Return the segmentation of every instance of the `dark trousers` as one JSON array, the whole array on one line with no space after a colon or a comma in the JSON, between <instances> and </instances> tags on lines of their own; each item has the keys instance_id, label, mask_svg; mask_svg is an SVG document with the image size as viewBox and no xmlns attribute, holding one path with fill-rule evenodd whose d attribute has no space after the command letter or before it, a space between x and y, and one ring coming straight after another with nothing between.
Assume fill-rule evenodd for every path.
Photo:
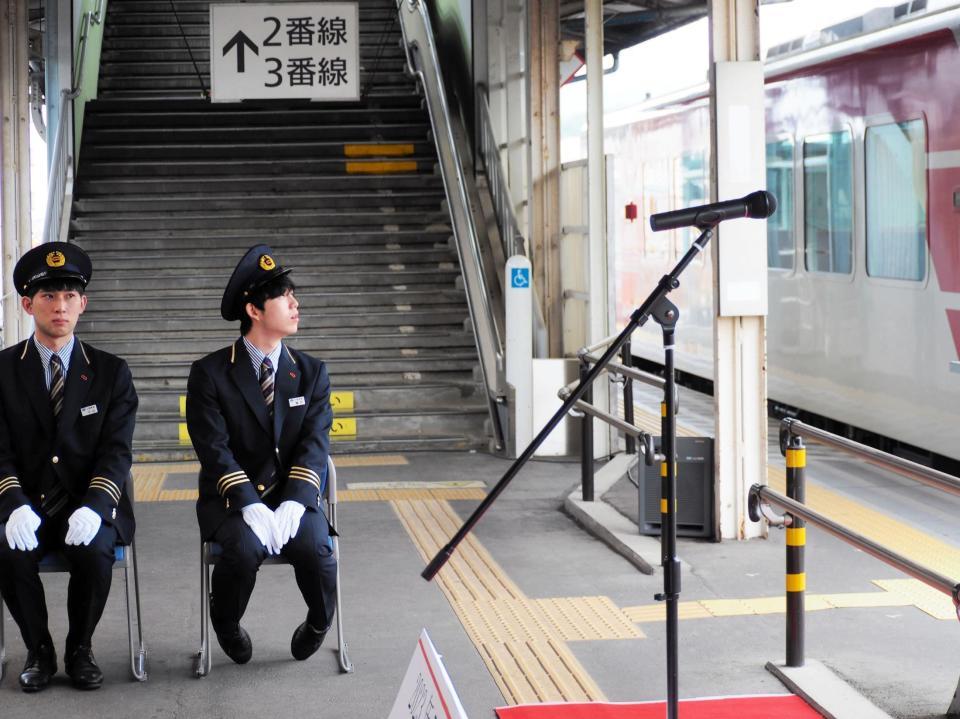
<instances>
[{"instance_id":1,"label":"dark trousers","mask_svg":"<svg viewBox=\"0 0 960 719\"><path fill-rule=\"evenodd\" d=\"M212 539L222 546L222 553L213 570L211 588L212 592L211 621L218 631L232 631L242 618L255 585L258 570L267 555L266 549L242 518L242 514L237 513L229 516L217 530ZM293 566L297 583L308 608L307 621L316 629L329 627L335 608L336 576L336 563L329 538L329 526L325 515L308 508L303 514L297 534L282 548L281 555Z\"/></svg>"},{"instance_id":2,"label":"dark trousers","mask_svg":"<svg viewBox=\"0 0 960 719\"><path fill-rule=\"evenodd\" d=\"M67 521L74 508L62 509L54 519L42 516L42 522L37 534L39 545L33 551L11 550L4 535L5 525L0 524L0 594L19 628L28 650L36 650L41 643L53 643L48 627L48 616L43 586L39 574L39 563L49 552L60 552L70 565L67 606L69 628L66 640L66 652L71 652L76 646L91 646L93 633L102 615L110 590L117 538L116 529L104 522L89 545L64 545L67 528Z\"/></svg>"}]
</instances>

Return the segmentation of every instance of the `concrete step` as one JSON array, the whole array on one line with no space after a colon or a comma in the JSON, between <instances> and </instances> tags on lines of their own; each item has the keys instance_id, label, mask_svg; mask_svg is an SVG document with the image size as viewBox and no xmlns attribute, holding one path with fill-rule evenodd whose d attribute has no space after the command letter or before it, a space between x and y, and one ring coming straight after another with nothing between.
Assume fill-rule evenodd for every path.
<instances>
[{"instance_id":1,"label":"concrete step","mask_svg":"<svg viewBox=\"0 0 960 719\"><path fill-rule=\"evenodd\" d=\"M220 143L228 136L231 143L250 144L262 143L268 134L270 142L287 143L311 142L321 136L326 142L341 141L356 145L377 144L406 145L408 140L427 140L432 130L428 122L417 121L411 122L374 123L362 117L353 122L346 121L330 122L330 118L324 118L327 122L314 124L304 123L293 125L245 123L236 127L221 124L187 127L162 127L163 137L157 137L158 127L84 127L83 150L108 144L124 146L135 143L139 147L145 145L175 146L182 143Z\"/></svg>"},{"instance_id":2,"label":"concrete step","mask_svg":"<svg viewBox=\"0 0 960 719\"><path fill-rule=\"evenodd\" d=\"M292 174L286 177L261 175L217 177L213 186L208 176L191 178L173 177L142 178L132 177L116 179L106 178L93 179L79 178L77 192L81 198L113 197L130 195L178 197L196 195L211 192L212 187L221 193L261 193L268 182L271 192L288 196L293 193L321 193L339 189L349 193L361 190L372 192L384 190L399 191L414 189L427 193L443 193L442 177L435 175L318 175Z\"/></svg>"},{"instance_id":3,"label":"concrete step","mask_svg":"<svg viewBox=\"0 0 960 719\"><path fill-rule=\"evenodd\" d=\"M212 229L239 228L253 228L272 230L279 227L294 228L364 227L392 225L420 226L440 223L449 218L448 213L441 211L404 211L398 207L391 206L370 212L306 210L264 212L255 210L249 212L225 210L212 215L202 211L176 212L143 212L130 216L83 216L72 219L70 224L71 232L128 229L165 229L170 230L207 228Z\"/></svg>"},{"instance_id":4,"label":"concrete step","mask_svg":"<svg viewBox=\"0 0 960 719\"><path fill-rule=\"evenodd\" d=\"M349 193L345 192L264 194L253 193L235 194L212 193L194 196L175 195L146 197L140 196L121 196L107 199L102 197L79 199L74 202L75 213L79 217L92 215L96 213L116 213L120 215L173 212L203 212L210 215L215 212L308 210L322 206L326 211L335 210L354 211L363 209L378 212L390 212L398 208L436 210L446 198L442 192L394 191L383 190L363 193Z\"/></svg>"},{"instance_id":5,"label":"concrete step","mask_svg":"<svg viewBox=\"0 0 960 719\"><path fill-rule=\"evenodd\" d=\"M436 265L440 263L457 262L457 255L454 249L447 246L440 247L422 246L421 247L389 249L381 248L355 249L301 248L284 250L282 258L282 265L306 270L348 266L389 267L399 264L410 266ZM96 268L97 277L107 277L114 273L133 273L135 277L138 273L172 274L181 275L183 269L221 271L238 260L238 253L213 246L208 252L177 255L165 255L142 251L132 254L128 251L124 253L99 253Z\"/></svg>"},{"instance_id":6,"label":"concrete step","mask_svg":"<svg viewBox=\"0 0 960 719\"><path fill-rule=\"evenodd\" d=\"M338 416L354 416L360 413L378 412L384 409L412 411L422 408L450 409L459 407L486 410L485 400L476 383L469 381L454 383L429 383L425 382L404 385L354 386L345 385L336 377L331 377L332 391L343 394L350 393L353 407L340 409L335 405L334 410ZM139 406L138 416L180 414L181 398L186 397L186 390L166 389L168 390L138 389Z\"/></svg>"},{"instance_id":7,"label":"concrete step","mask_svg":"<svg viewBox=\"0 0 960 719\"><path fill-rule=\"evenodd\" d=\"M323 133L313 132L313 140L297 141L285 141L279 138L265 141L262 132L259 137L236 138L232 132L221 132L217 138L209 138L204 142L174 142L146 145L141 143L100 145L84 145L83 153L92 161L102 161L124 159L177 161L189 158L198 161L222 158L240 158L247 160L266 158L273 160L284 158L319 159L324 158L336 158L342 161L362 158L367 161L388 159L401 160L411 157L427 156L434 152L434 143L425 141L411 141L403 144L412 146L412 150L399 157L392 152L392 143L369 140L358 140L348 143L362 154L355 156L348 156L344 141L328 141L319 139ZM244 143L237 140L247 139Z\"/></svg>"},{"instance_id":8,"label":"concrete step","mask_svg":"<svg viewBox=\"0 0 960 719\"><path fill-rule=\"evenodd\" d=\"M487 414L486 406L472 407L428 407L410 411L382 409L367 413L359 412L348 415L336 415L334 421L348 417L356 420L356 437L365 439L430 438L440 438L454 436L467 436L475 432L477 423ZM137 444L146 441L161 441L170 442L179 441L182 431L180 425L186 422L177 412L157 413L138 412L133 441Z\"/></svg>"},{"instance_id":9,"label":"concrete step","mask_svg":"<svg viewBox=\"0 0 960 719\"><path fill-rule=\"evenodd\" d=\"M337 311L324 308L322 312L301 307L300 322L304 332L308 329L328 332L373 329L399 331L399 327L410 327L419 332L429 328L444 327L449 330L462 329L468 314L465 304L445 309L422 309L418 311L402 311L395 308L365 308L353 311ZM111 338L126 334L134 336L142 335L145 322L149 322L151 339L171 339L177 337L203 337L227 334L227 342L235 333L235 327L212 313L200 317L193 311L173 318L165 312L161 319L145 311L134 317L103 312L85 319L77 328L96 345L96 340Z\"/></svg>"},{"instance_id":10,"label":"concrete step","mask_svg":"<svg viewBox=\"0 0 960 719\"><path fill-rule=\"evenodd\" d=\"M119 231L99 230L91 233L71 232L72 239L90 253L112 252L131 255L131 245L139 251L152 252L163 250L172 254L194 255L206 247L228 252L238 257L252 245L267 240L282 259L288 251L300 248L311 249L318 251L333 250L354 246L362 249L381 248L389 251L404 248L453 246L451 227L443 222L425 227L403 227L385 222L382 226L363 229L355 228L308 229L296 228L271 228L268 233L259 229L239 228L196 230L149 230L143 229Z\"/></svg>"},{"instance_id":11,"label":"concrete step","mask_svg":"<svg viewBox=\"0 0 960 719\"><path fill-rule=\"evenodd\" d=\"M424 350L436 351L451 348L465 349L475 347L473 334L462 331L431 330L406 333L387 332L377 333L369 332L358 335L335 334L326 330L322 333L306 330L298 334L298 347L324 358L356 356L362 352L379 355L402 354L409 356ZM174 339L145 342L143 338L128 340L119 340L105 337L91 343L102 349L125 358L142 353L147 349L169 358L194 359L220 348L224 345L223 339Z\"/></svg>"},{"instance_id":12,"label":"concrete step","mask_svg":"<svg viewBox=\"0 0 960 719\"><path fill-rule=\"evenodd\" d=\"M419 451L447 451L484 450L488 449L486 439L468 435L443 437L396 437L380 439L354 438L350 439L338 438L331 442L331 454L335 457L339 454L365 454L414 452ZM183 445L176 441L155 441L153 442L138 442L134 447L134 463L198 461L191 445Z\"/></svg>"},{"instance_id":13,"label":"concrete step","mask_svg":"<svg viewBox=\"0 0 960 719\"><path fill-rule=\"evenodd\" d=\"M114 317L116 313L147 313L150 318L157 318L158 307L162 307L164 314L171 313L181 317L187 314L206 313L210 316L218 316L223 289L212 289L202 293L196 292L186 295L175 287L169 287L151 292L133 292L126 290L103 292L99 289L89 292L89 303L83 321L95 319L99 313L107 313L109 317ZM297 295L306 313L313 308L335 309L340 308L374 311L387 304L403 307L425 306L433 303L440 308L466 303L465 293L461 290L452 288L424 288L420 289L392 287L368 291L312 291L308 288L298 288Z\"/></svg>"},{"instance_id":14,"label":"concrete step","mask_svg":"<svg viewBox=\"0 0 960 719\"><path fill-rule=\"evenodd\" d=\"M351 174L355 176L434 175L437 165L436 155L431 153L396 158L378 159L363 158L325 157L304 158L300 157L248 158L223 157L212 162L208 157L200 160L180 159L173 161L159 158L132 160L112 160L102 159L85 163L78 176L83 179L108 176L116 179L120 177L195 176L216 177L254 174L281 175L306 173L318 175Z\"/></svg>"}]
</instances>

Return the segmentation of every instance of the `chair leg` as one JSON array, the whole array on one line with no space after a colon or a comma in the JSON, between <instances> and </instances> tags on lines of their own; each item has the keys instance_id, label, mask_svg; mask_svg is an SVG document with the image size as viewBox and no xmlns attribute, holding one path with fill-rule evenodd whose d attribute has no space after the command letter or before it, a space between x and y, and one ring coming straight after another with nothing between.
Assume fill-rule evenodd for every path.
<instances>
[{"instance_id":1,"label":"chair leg","mask_svg":"<svg viewBox=\"0 0 960 719\"><path fill-rule=\"evenodd\" d=\"M6 660L5 644L4 627L5 620L4 611L4 604L1 598L0 601L0 680L2 680L5 674Z\"/></svg>"},{"instance_id":2,"label":"chair leg","mask_svg":"<svg viewBox=\"0 0 960 719\"><path fill-rule=\"evenodd\" d=\"M146 664L147 654L143 640L142 627L142 617L140 600L138 567L134 543L132 542L128 549L130 560L124 568L124 575L127 611L128 637L130 653L131 673L134 679L142 682L147 680L147 669ZM130 564L132 564L133 572L133 602L136 611L137 641L134 640L131 610L130 581Z\"/></svg>"},{"instance_id":3,"label":"chair leg","mask_svg":"<svg viewBox=\"0 0 960 719\"><path fill-rule=\"evenodd\" d=\"M340 554L338 536L332 536L334 554L337 563L336 576L336 596L335 605L338 645L338 655L341 673L350 673L354 672L354 666L348 655L347 647L344 635L343 624L340 572ZM330 504L331 523L336 531L336 504Z\"/></svg>"},{"instance_id":4,"label":"chair leg","mask_svg":"<svg viewBox=\"0 0 960 719\"><path fill-rule=\"evenodd\" d=\"M206 561L205 550L202 545L201 550L201 631L200 648L194 659L194 673L199 678L208 675L211 669L212 663L210 652L210 581L209 568Z\"/></svg>"}]
</instances>

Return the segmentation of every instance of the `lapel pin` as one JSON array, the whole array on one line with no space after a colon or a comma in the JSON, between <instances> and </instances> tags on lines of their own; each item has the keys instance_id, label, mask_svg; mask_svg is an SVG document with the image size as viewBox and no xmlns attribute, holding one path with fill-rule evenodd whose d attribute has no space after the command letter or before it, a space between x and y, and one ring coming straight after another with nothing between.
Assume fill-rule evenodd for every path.
<instances>
[{"instance_id":1,"label":"lapel pin","mask_svg":"<svg viewBox=\"0 0 960 719\"><path fill-rule=\"evenodd\" d=\"M292 371L290 371L289 374L292 379L296 379L296 373Z\"/></svg>"},{"instance_id":2,"label":"lapel pin","mask_svg":"<svg viewBox=\"0 0 960 719\"><path fill-rule=\"evenodd\" d=\"M86 374L80 374L81 380L86 381L88 380L88 378Z\"/></svg>"}]
</instances>

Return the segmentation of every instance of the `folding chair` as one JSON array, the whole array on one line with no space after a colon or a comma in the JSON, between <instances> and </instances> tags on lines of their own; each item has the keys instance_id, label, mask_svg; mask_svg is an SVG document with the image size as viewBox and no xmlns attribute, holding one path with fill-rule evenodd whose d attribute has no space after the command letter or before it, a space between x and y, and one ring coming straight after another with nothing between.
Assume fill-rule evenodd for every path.
<instances>
[{"instance_id":1,"label":"folding chair","mask_svg":"<svg viewBox=\"0 0 960 719\"><path fill-rule=\"evenodd\" d=\"M138 567L136 558L135 541L128 545L116 545L115 550L115 559L114 570L123 570L125 590L128 637L131 675L135 679L142 682L147 680L147 652L143 641L139 590ZM69 563L61 552L51 552L41 560L39 567L41 573L69 572ZM0 600L0 679L4 677L6 661L4 635L4 604ZM134 636L133 619L131 609L132 603L135 607L136 615L136 640ZM130 572L133 576L133 602L131 602Z\"/></svg>"},{"instance_id":2,"label":"folding chair","mask_svg":"<svg viewBox=\"0 0 960 719\"><path fill-rule=\"evenodd\" d=\"M210 639L211 570L223 551L218 543L209 541L202 544L201 555L201 632L200 647L194 659L194 672L197 677L203 677L210 673L212 664ZM330 539L334 556L337 562L335 610L340 670L344 673L352 673L355 669L349 658L343 630L340 574L340 556L338 538L333 532ZM337 529L337 481L336 470L332 457L328 456L327 469L326 494L327 515L335 532ZM262 564L289 564L283 556L267 556Z\"/></svg>"}]
</instances>

